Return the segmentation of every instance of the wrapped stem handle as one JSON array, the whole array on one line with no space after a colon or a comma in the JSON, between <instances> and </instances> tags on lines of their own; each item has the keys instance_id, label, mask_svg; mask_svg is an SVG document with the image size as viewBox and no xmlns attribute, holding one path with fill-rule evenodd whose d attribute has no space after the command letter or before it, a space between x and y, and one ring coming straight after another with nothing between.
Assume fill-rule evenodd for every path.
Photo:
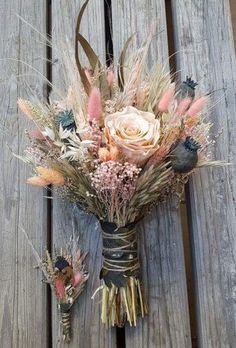
<instances>
[{"instance_id":1,"label":"wrapped stem handle","mask_svg":"<svg viewBox=\"0 0 236 348\"><path fill-rule=\"evenodd\" d=\"M142 317L147 313L147 309L143 295L142 286L140 280L140 267L138 255L138 246L137 239L136 222L127 225L123 227L117 227L116 223L106 222L101 222L103 242L103 262L100 277L103 281L102 292L102 315L101 313L102 322L108 327L116 325L122 327L127 320L131 326L136 326L137 318L140 313Z\"/></svg>"},{"instance_id":2,"label":"wrapped stem handle","mask_svg":"<svg viewBox=\"0 0 236 348\"><path fill-rule=\"evenodd\" d=\"M132 223L127 225L123 227L117 227L116 223L106 222L101 222L103 241L103 263L101 272L100 276L105 282L106 286L111 287L113 283L116 287L123 287L127 285L127 277L131 276L135 278L139 276L140 264L139 265L137 238L136 223Z\"/></svg>"}]
</instances>

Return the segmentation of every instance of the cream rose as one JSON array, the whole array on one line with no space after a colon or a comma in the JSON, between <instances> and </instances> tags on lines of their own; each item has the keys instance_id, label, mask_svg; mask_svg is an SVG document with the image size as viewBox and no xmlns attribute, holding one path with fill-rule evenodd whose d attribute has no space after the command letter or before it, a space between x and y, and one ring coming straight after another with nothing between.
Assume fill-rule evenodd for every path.
<instances>
[{"instance_id":1,"label":"cream rose","mask_svg":"<svg viewBox=\"0 0 236 348\"><path fill-rule=\"evenodd\" d=\"M108 140L111 144L116 145L125 156L129 162L141 165L147 161L149 157L153 155L159 147L158 143L160 136L160 122L156 119L154 114L149 112L144 112L128 105L122 112L118 112L110 115L105 118L105 126L106 130L105 133Z\"/></svg>"}]
</instances>

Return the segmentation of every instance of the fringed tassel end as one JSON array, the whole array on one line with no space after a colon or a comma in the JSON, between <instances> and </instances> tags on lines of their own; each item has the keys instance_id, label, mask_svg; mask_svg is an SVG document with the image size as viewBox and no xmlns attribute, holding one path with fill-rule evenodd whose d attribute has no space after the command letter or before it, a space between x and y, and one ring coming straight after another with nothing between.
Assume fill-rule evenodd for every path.
<instances>
[{"instance_id":1,"label":"fringed tassel end","mask_svg":"<svg viewBox=\"0 0 236 348\"><path fill-rule=\"evenodd\" d=\"M143 318L147 313L147 307L144 299L143 292L141 284L139 280L133 277L129 277L127 283L126 287L117 287L113 284L111 287L107 287L104 283L102 287L102 310L101 317L102 323L106 325L107 328L114 326L123 327L127 320L130 326L137 326L137 320L139 315Z\"/></svg>"}]
</instances>

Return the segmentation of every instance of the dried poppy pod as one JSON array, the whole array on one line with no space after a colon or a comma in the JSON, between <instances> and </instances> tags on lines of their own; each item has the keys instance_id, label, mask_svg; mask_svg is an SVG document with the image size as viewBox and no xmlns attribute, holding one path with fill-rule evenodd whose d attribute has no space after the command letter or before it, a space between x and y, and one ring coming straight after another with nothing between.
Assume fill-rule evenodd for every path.
<instances>
[{"instance_id":1,"label":"dried poppy pod","mask_svg":"<svg viewBox=\"0 0 236 348\"><path fill-rule=\"evenodd\" d=\"M194 139L190 137L186 137L186 139L184 140L180 140L173 148L170 153L170 159L172 167L176 172L183 173L187 173L191 171L196 165L198 160L198 156L197 151L200 147L200 146Z\"/></svg>"},{"instance_id":2,"label":"dried poppy pod","mask_svg":"<svg viewBox=\"0 0 236 348\"><path fill-rule=\"evenodd\" d=\"M193 99L195 96L195 87L199 84L190 78L191 77L186 76L186 80L181 83L180 88L180 92L178 96L180 100L185 99L183 98L191 97Z\"/></svg>"}]
</instances>

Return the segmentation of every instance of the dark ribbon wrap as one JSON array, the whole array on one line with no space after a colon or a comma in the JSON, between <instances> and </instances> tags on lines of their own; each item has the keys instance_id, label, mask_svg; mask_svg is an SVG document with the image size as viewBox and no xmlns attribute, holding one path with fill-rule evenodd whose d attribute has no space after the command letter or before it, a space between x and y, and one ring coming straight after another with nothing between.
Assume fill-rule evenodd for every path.
<instances>
[{"instance_id":1,"label":"dark ribbon wrap","mask_svg":"<svg viewBox=\"0 0 236 348\"><path fill-rule=\"evenodd\" d=\"M138 254L137 241L136 222L128 224L123 227L119 227L114 223L101 221L102 232L103 240L103 262L102 269L100 274L100 278L104 280L105 284L109 287L111 287L113 283L117 287L122 287L126 286L127 282L127 277L139 277L139 272L140 268Z\"/></svg>"}]
</instances>

